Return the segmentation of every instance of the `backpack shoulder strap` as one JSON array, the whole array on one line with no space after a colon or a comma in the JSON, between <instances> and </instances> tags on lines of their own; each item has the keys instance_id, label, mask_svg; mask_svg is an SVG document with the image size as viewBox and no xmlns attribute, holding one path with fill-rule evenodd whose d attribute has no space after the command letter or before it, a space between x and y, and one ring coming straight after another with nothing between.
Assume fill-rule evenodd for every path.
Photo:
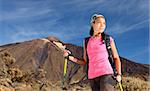
<instances>
[{"instance_id":1,"label":"backpack shoulder strap","mask_svg":"<svg viewBox=\"0 0 150 91\"><path fill-rule=\"evenodd\" d=\"M87 51L87 47L90 37L86 37L84 40L84 45L86 53L87 64L89 61Z\"/></svg>"},{"instance_id":2,"label":"backpack shoulder strap","mask_svg":"<svg viewBox=\"0 0 150 91\"><path fill-rule=\"evenodd\" d=\"M87 49L87 45L90 38L91 37L86 37L84 40L85 44L84 42L85 49Z\"/></svg>"},{"instance_id":3,"label":"backpack shoulder strap","mask_svg":"<svg viewBox=\"0 0 150 91\"><path fill-rule=\"evenodd\" d=\"M109 56L112 56L112 51L110 41L110 35L103 33L102 36L104 42L106 46L107 51L108 51Z\"/></svg>"},{"instance_id":4,"label":"backpack shoulder strap","mask_svg":"<svg viewBox=\"0 0 150 91\"><path fill-rule=\"evenodd\" d=\"M86 73L86 79L88 79L88 68L89 60L87 52L87 45L89 41L90 37L86 37L84 40L84 45L86 53L86 60L87 62L85 66L84 65L84 69Z\"/></svg>"},{"instance_id":5,"label":"backpack shoulder strap","mask_svg":"<svg viewBox=\"0 0 150 91\"><path fill-rule=\"evenodd\" d=\"M106 46L106 47L108 54L109 57L108 58L111 65L113 69L114 73L114 75L117 75L117 72L115 64L113 57L112 52L110 41L110 35L103 33L102 34L102 38Z\"/></svg>"}]
</instances>

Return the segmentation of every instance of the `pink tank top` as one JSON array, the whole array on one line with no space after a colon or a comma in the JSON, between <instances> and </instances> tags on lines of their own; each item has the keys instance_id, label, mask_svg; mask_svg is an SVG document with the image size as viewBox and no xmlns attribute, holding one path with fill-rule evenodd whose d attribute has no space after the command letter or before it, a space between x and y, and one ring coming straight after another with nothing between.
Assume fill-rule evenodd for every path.
<instances>
[{"instance_id":1,"label":"pink tank top","mask_svg":"<svg viewBox=\"0 0 150 91\"><path fill-rule=\"evenodd\" d=\"M89 40L88 44L87 45L87 52L89 59L89 65L88 74L88 78L90 79L100 76L108 74L113 74L113 70L110 63L109 63L107 50L105 45L100 37L98 38L91 37ZM113 40L111 36L110 38L110 42L111 44Z\"/></svg>"}]
</instances>

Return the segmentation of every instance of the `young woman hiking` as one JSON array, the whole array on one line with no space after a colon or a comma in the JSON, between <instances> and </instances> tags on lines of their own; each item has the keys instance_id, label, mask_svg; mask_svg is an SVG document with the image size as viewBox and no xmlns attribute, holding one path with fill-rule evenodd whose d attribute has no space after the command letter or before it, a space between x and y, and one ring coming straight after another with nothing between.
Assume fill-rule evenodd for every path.
<instances>
[{"instance_id":1,"label":"young woman hiking","mask_svg":"<svg viewBox=\"0 0 150 91\"><path fill-rule=\"evenodd\" d=\"M78 64L85 65L87 62L87 54L88 56L88 78L90 82L90 84L92 91L115 91L115 88L113 86L114 80L112 76L113 76L113 72L114 73L110 63L108 57L109 56L107 51L106 46L102 38L102 34L104 31L106 27L106 22L104 16L100 14L94 14L91 19L91 24L90 37L86 48L85 45L85 39L84 42L84 60L80 60L72 56L69 56L69 60L70 60ZM119 82L121 81L121 64L120 60L115 44L114 40L111 36L110 38L110 44L112 51L113 59L114 59L117 72L116 80ZM69 55L68 51L65 51L64 54L64 56L68 56Z\"/></svg>"}]
</instances>

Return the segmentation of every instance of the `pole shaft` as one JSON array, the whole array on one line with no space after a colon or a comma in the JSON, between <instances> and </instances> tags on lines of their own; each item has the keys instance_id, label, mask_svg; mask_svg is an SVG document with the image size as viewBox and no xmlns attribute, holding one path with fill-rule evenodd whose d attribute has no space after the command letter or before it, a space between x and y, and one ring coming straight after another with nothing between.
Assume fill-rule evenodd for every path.
<instances>
[{"instance_id":1,"label":"pole shaft","mask_svg":"<svg viewBox=\"0 0 150 91\"><path fill-rule=\"evenodd\" d=\"M119 86L121 91L123 91L123 89L121 83L119 81Z\"/></svg>"}]
</instances>

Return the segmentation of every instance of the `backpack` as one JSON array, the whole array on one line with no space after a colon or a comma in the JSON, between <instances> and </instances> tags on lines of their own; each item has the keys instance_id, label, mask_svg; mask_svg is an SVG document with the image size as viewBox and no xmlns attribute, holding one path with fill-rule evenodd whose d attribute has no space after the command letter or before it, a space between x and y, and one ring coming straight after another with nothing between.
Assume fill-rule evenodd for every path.
<instances>
[{"instance_id":1,"label":"backpack","mask_svg":"<svg viewBox=\"0 0 150 91\"><path fill-rule=\"evenodd\" d=\"M117 74L117 72L115 64L112 53L112 51L110 43L110 37L107 33L106 35L103 31L102 36L103 42L105 43L108 54L108 59L110 63L114 73L114 76L118 75ZM84 39L85 41L84 45L86 53L86 58L87 64L85 66L86 76L88 80L88 68L89 60L87 52L87 45L90 38L91 37L87 37Z\"/></svg>"}]
</instances>

